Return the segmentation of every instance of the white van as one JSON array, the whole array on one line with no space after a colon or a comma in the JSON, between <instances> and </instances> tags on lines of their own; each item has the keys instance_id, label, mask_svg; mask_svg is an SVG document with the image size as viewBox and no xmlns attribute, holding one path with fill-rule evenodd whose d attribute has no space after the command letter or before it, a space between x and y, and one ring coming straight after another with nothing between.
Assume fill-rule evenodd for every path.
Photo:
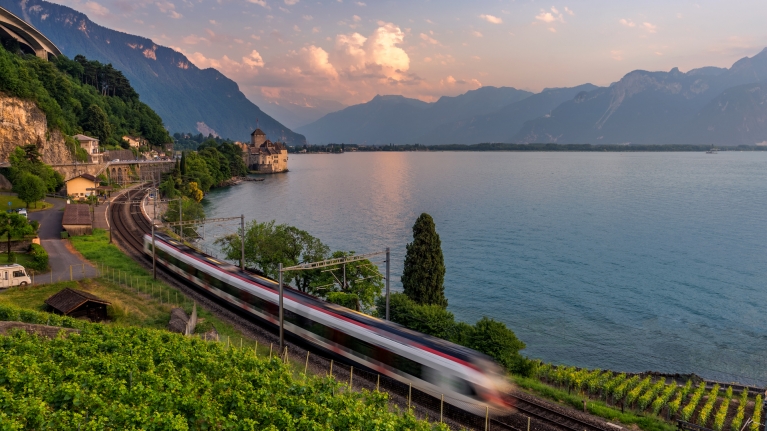
<instances>
[{"instance_id":1,"label":"white van","mask_svg":"<svg viewBox=\"0 0 767 431\"><path fill-rule=\"evenodd\" d=\"M23 208L21 209L19 209L18 214L24 216L22 217L28 218L27 210Z\"/></svg>"},{"instance_id":2,"label":"white van","mask_svg":"<svg viewBox=\"0 0 767 431\"><path fill-rule=\"evenodd\" d=\"M31 284L31 279L22 265L16 264L4 264L0 266L0 288L8 288L14 286L23 286Z\"/></svg>"}]
</instances>

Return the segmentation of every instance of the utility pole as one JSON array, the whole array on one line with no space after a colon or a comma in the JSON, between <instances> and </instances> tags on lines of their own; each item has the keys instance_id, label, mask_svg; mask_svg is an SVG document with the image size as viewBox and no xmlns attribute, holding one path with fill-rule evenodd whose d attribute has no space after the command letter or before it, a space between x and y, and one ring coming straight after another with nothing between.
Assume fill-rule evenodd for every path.
<instances>
[{"instance_id":1,"label":"utility pole","mask_svg":"<svg viewBox=\"0 0 767 431\"><path fill-rule=\"evenodd\" d=\"M183 222L182 211L182 198L179 198L179 222ZM180 225L179 235L180 235L182 242L183 240L183 225Z\"/></svg>"},{"instance_id":2,"label":"utility pole","mask_svg":"<svg viewBox=\"0 0 767 431\"><path fill-rule=\"evenodd\" d=\"M156 256L155 235L155 223L153 219L152 221L152 228L151 232L152 238L152 255L153 275L153 279L156 280L157 279L156 272Z\"/></svg>"},{"instance_id":3,"label":"utility pole","mask_svg":"<svg viewBox=\"0 0 767 431\"><path fill-rule=\"evenodd\" d=\"M387 246L386 251L386 276L385 278L386 282L385 286L386 294L386 304L385 317L388 322L389 320L389 316L390 294L390 250Z\"/></svg>"},{"instance_id":4,"label":"utility pole","mask_svg":"<svg viewBox=\"0 0 767 431\"><path fill-rule=\"evenodd\" d=\"M283 276L282 263L278 263L279 277L279 339L280 353L284 347L284 331L283 308L284 304L283 303Z\"/></svg>"},{"instance_id":5,"label":"utility pole","mask_svg":"<svg viewBox=\"0 0 767 431\"><path fill-rule=\"evenodd\" d=\"M244 270L245 248L245 233L244 214L241 214L241 255L240 264L241 270L245 271Z\"/></svg>"}]
</instances>

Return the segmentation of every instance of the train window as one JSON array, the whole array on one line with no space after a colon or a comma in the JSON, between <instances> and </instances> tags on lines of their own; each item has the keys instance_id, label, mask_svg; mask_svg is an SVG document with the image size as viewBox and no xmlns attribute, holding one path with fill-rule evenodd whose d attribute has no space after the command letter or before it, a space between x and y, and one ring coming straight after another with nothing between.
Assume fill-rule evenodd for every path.
<instances>
[{"instance_id":1,"label":"train window","mask_svg":"<svg viewBox=\"0 0 767 431\"><path fill-rule=\"evenodd\" d=\"M397 369L418 378L422 378L422 368L421 364L399 355L395 355L392 366Z\"/></svg>"}]
</instances>

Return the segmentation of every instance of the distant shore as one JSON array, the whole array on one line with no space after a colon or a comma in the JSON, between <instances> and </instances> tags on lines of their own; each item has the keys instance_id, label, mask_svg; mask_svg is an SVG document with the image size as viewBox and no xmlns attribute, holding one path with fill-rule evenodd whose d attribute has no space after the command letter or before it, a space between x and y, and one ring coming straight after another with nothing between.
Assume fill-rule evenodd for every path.
<instances>
[{"instance_id":1,"label":"distant shore","mask_svg":"<svg viewBox=\"0 0 767 431\"><path fill-rule=\"evenodd\" d=\"M486 143L482 144L466 145L459 144L423 146L419 144L372 146L337 144L319 145L311 145L303 147L290 147L291 153L308 154L341 154L347 152L414 151L426 152L445 151L472 151L477 152L481 151L550 152L705 152L714 149L720 152L731 151L767 151L767 145L746 145L713 147L709 145L605 145L579 144L521 144Z\"/></svg>"}]
</instances>

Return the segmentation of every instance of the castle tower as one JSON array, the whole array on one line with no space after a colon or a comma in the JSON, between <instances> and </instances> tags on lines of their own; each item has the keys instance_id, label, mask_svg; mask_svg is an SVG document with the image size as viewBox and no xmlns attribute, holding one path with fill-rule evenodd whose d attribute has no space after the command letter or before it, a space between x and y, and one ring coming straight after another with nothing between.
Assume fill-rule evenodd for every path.
<instances>
[{"instance_id":1,"label":"castle tower","mask_svg":"<svg viewBox=\"0 0 767 431\"><path fill-rule=\"evenodd\" d=\"M266 140L266 134L259 128L258 128L253 132L251 134L251 145L256 147L260 147Z\"/></svg>"}]
</instances>

